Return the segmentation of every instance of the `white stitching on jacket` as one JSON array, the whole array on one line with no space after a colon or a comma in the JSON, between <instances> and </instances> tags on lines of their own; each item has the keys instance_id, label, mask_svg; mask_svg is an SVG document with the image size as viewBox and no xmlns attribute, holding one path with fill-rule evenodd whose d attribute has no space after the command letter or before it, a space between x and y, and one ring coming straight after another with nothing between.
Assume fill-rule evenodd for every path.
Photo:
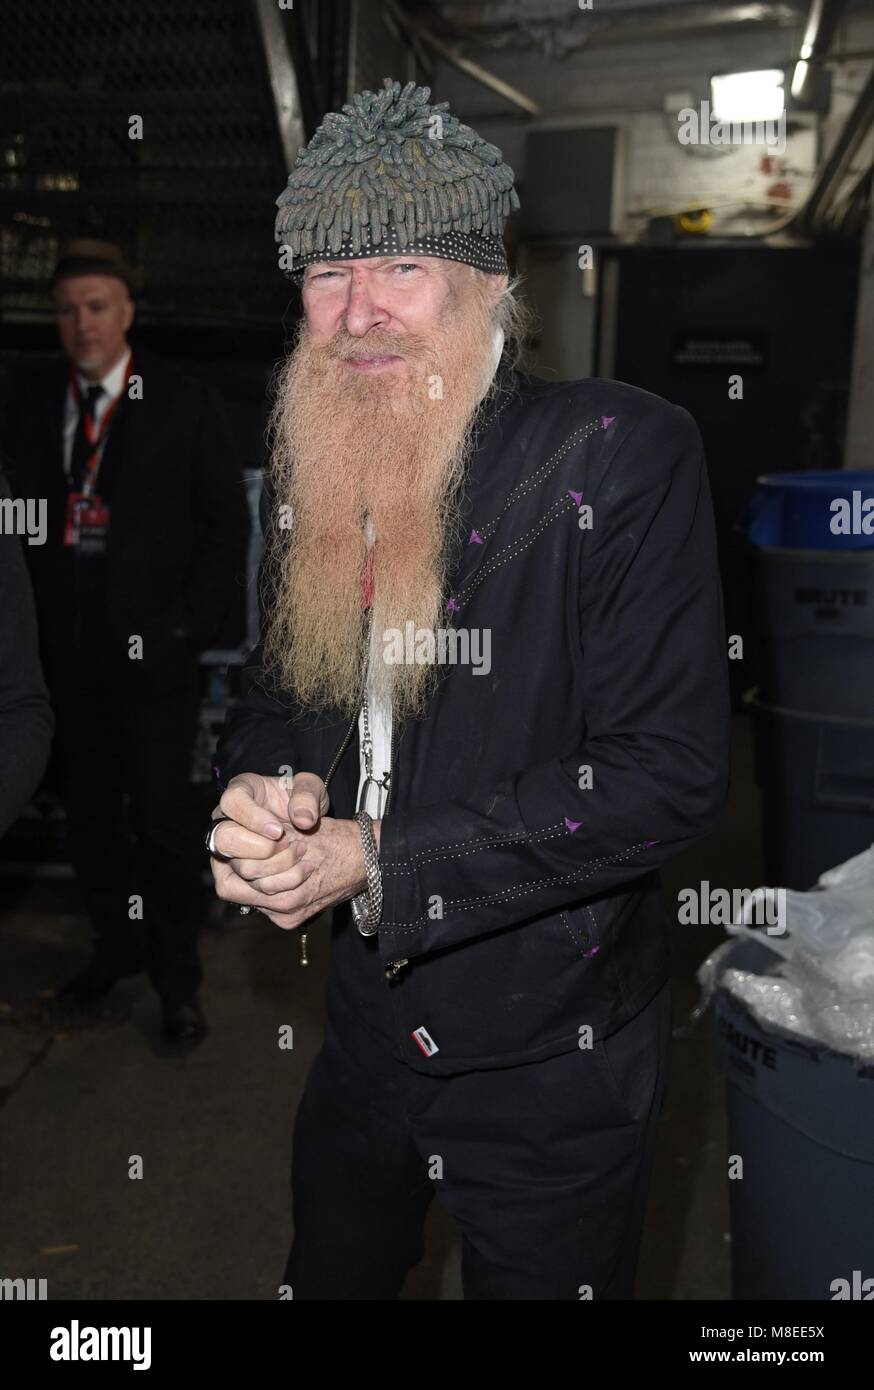
<instances>
[{"instance_id":1,"label":"white stitching on jacket","mask_svg":"<svg viewBox=\"0 0 874 1390\"><path fill-rule=\"evenodd\" d=\"M540 523L535 529L516 539L497 554L485 565L473 575L471 581L458 592L457 598L465 602L487 577L498 568L506 563L522 550L527 549L544 529L562 513L575 510L575 503L563 498L546 513ZM549 511L554 511L555 515L551 516Z\"/></svg>"},{"instance_id":2,"label":"white stitching on jacket","mask_svg":"<svg viewBox=\"0 0 874 1390\"><path fill-rule=\"evenodd\" d=\"M410 858L409 863L399 864L387 863L381 866L383 874L387 872L400 873L411 873L415 871L414 861L429 862L434 863L454 856L443 852L461 848L461 854L476 852L481 848L508 845L525 841L533 843L553 838L567 830L561 821L542 830L516 835L489 837L476 841L464 841L416 852Z\"/></svg>"},{"instance_id":3,"label":"white stitching on jacket","mask_svg":"<svg viewBox=\"0 0 874 1390\"><path fill-rule=\"evenodd\" d=\"M501 510L493 520L477 527L478 534L487 536L494 530L503 515L512 505L529 491L546 471L569 453L574 444L582 442L600 429L603 434L605 428L597 421L590 421L587 425L581 426L566 438L550 458L530 477L521 481L511 492ZM495 555L484 567L476 571L471 580L459 590L454 597L461 603L465 602L480 585L494 570L530 545L542 531L549 518L550 512L546 512L544 521L533 531L513 542ZM562 497L556 515L572 509L572 504Z\"/></svg>"},{"instance_id":4,"label":"white stitching on jacket","mask_svg":"<svg viewBox=\"0 0 874 1390\"><path fill-rule=\"evenodd\" d=\"M575 430L538 469L529 478L521 480L508 496L500 512L489 522L476 527L480 535L486 535L495 528L506 510L520 497L530 490L551 465L558 462L570 449L574 441L581 442L600 429L604 433L604 427L600 425L599 421L595 420ZM579 434L580 440L575 439Z\"/></svg>"},{"instance_id":5,"label":"white stitching on jacket","mask_svg":"<svg viewBox=\"0 0 874 1390\"><path fill-rule=\"evenodd\" d=\"M443 905L454 910L464 911L485 903L496 903L534 891L545 886L567 883L584 882L601 866L617 862L628 857L645 846L645 842L639 842L621 853L593 862L589 872L581 876L574 874L538 880L524 885L514 890L506 889L498 893L481 895L470 899L449 900ZM428 918L424 915L412 923L402 923L396 924L384 923L379 930L385 933L396 933L416 931L427 925Z\"/></svg>"},{"instance_id":6,"label":"white stitching on jacket","mask_svg":"<svg viewBox=\"0 0 874 1390\"><path fill-rule=\"evenodd\" d=\"M567 910L560 910L560 919L566 930L577 952L581 952L583 948L583 944L574 935L567 914Z\"/></svg>"}]
</instances>

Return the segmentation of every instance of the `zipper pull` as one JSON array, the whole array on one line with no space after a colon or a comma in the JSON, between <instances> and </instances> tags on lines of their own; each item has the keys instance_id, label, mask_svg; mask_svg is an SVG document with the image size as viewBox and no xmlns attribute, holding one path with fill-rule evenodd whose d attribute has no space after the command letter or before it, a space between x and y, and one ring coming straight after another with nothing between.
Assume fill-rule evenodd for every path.
<instances>
[{"instance_id":1,"label":"zipper pull","mask_svg":"<svg viewBox=\"0 0 874 1390\"><path fill-rule=\"evenodd\" d=\"M392 963L386 968L385 973L386 978L392 978L398 974L402 967L408 963L408 959L404 958Z\"/></svg>"}]
</instances>

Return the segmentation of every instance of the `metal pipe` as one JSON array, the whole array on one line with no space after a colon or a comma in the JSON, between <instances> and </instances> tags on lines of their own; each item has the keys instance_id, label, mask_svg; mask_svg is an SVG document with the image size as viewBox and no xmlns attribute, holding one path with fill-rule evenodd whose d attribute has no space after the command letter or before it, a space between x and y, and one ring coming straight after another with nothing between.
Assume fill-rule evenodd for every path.
<instances>
[{"instance_id":1,"label":"metal pipe","mask_svg":"<svg viewBox=\"0 0 874 1390\"><path fill-rule=\"evenodd\" d=\"M273 0L254 0L253 8L268 74L279 136L287 172L291 171L305 136L297 82L280 13Z\"/></svg>"},{"instance_id":2,"label":"metal pipe","mask_svg":"<svg viewBox=\"0 0 874 1390\"><path fill-rule=\"evenodd\" d=\"M399 27L410 37L415 36L446 61L487 88L495 92L530 115L537 116L543 112L541 106L516 88L500 79L478 64L466 58L456 49L445 43L419 22L411 19L394 0L386 0L385 7Z\"/></svg>"},{"instance_id":3,"label":"metal pipe","mask_svg":"<svg viewBox=\"0 0 874 1390\"><path fill-rule=\"evenodd\" d=\"M806 86L810 62L828 51L833 35L846 4L846 0L811 0L811 5L798 58L796 62L791 83L791 96L796 99L801 97Z\"/></svg>"},{"instance_id":4,"label":"metal pipe","mask_svg":"<svg viewBox=\"0 0 874 1390\"><path fill-rule=\"evenodd\" d=\"M793 220L793 228L813 236L824 228L829 204L874 120L874 71L872 71L830 154L822 166L805 203Z\"/></svg>"}]
</instances>

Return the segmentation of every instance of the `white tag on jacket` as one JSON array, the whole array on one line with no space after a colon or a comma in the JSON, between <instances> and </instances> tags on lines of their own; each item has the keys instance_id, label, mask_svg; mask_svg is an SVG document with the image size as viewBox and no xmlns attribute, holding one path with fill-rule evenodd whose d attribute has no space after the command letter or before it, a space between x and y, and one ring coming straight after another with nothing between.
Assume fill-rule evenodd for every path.
<instances>
[{"instance_id":1,"label":"white tag on jacket","mask_svg":"<svg viewBox=\"0 0 874 1390\"><path fill-rule=\"evenodd\" d=\"M432 1056L439 1050L438 1046L430 1036L425 1027L420 1027L413 1031L411 1035L425 1056Z\"/></svg>"}]
</instances>

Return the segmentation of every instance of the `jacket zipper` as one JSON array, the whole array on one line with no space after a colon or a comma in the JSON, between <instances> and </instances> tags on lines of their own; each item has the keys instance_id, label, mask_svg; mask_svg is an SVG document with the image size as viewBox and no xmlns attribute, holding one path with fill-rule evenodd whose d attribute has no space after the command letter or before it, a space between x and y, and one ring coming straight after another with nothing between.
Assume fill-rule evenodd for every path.
<instances>
[{"instance_id":1,"label":"jacket zipper","mask_svg":"<svg viewBox=\"0 0 874 1390\"><path fill-rule=\"evenodd\" d=\"M324 781L326 791L331 779L341 758L347 747L351 738L353 730L356 726L358 721L358 715L354 715L345 734L340 746L335 755Z\"/></svg>"},{"instance_id":2,"label":"jacket zipper","mask_svg":"<svg viewBox=\"0 0 874 1390\"><path fill-rule=\"evenodd\" d=\"M392 725L390 733L390 752L388 782L388 787L385 806L381 815L385 816L390 802L393 788L394 737L394 726L395 722L392 718Z\"/></svg>"},{"instance_id":3,"label":"jacket zipper","mask_svg":"<svg viewBox=\"0 0 874 1390\"><path fill-rule=\"evenodd\" d=\"M395 730L395 721L393 718L390 739L390 747L388 792L382 814L384 818L390 804L394 783L394 752ZM387 979L393 978L398 974L402 967L408 963L408 958L402 958L389 964L384 971Z\"/></svg>"}]
</instances>

